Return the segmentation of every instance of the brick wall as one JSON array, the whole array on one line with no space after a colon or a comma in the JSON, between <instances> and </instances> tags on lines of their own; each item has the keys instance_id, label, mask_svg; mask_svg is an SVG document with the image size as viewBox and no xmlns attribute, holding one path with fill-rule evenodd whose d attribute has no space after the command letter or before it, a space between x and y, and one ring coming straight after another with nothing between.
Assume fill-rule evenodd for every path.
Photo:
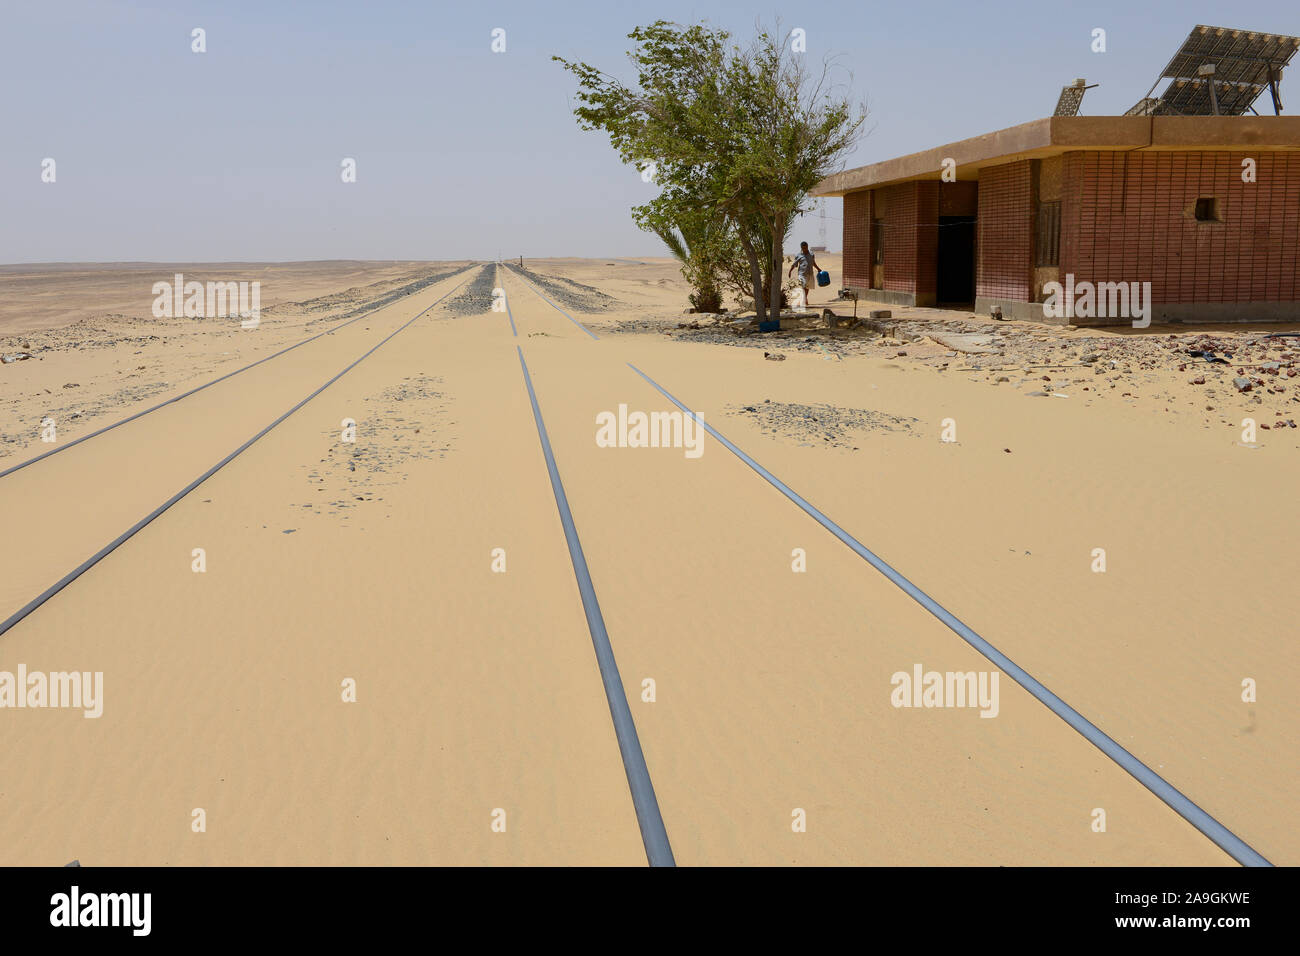
<instances>
[{"instance_id":1,"label":"brick wall","mask_svg":"<svg viewBox=\"0 0 1300 956\"><path fill-rule=\"evenodd\" d=\"M915 260L915 291L918 297L918 304L933 303L937 292L937 272L940 194L940 180L934 180L917 182L912 184L916 191Z\"/></svg>"},{"instance_id":2,"label":"brick wall","mask_svg":"<svg viewBox=\"0 0 1300 956\"><path fill-rule=\"evenodd\" d=\"M871 245L872 191L867 190L848 194L843 197L843 286L857 288L870 288L871 263L873 259Z\"/></svg>"},{"instance_id":3,"label":"brick wall","mask_svg":"<svg viewBox=\"0 0 1300 956\"><path fill-rule=\"evenodd\" d=\"M938 182L909 182L886 187L875 191L879 208L876 214L884 223L883 288L887 291L913 294L923 299L927 294L932 296L935 290L935 269L937 253Z\"/></svg>"},{"instance_id":4,"label":"brick wall","mask_svg":"<svg viewBox=\"0 0 1300 956\"><path fill-rule=\"evenodd\" d=\"M1062 205L1061 274L1073 273L1076 281L1150 281L1155 303L1300 301L1300 152L1213 152L1077 152L1065 154ZM1221 223L1197 223L1191 211L1198 197L1218 198ZM1242 183L1242 159L1256 159L1256 183Z\"/></svg>"},{"instance_id":5,"label":"brick wall","mask_svg":"<svg viewBox=\"0 0 1300 956\"><path fill-rule=\"evenodd\" d=\"M871 280L874 257L872 222L876 217L883 221L883 279L880 287L887 291L915 295L919 304L932 304L937 288L938 221L940 209L940 183L936 180L905 183L847 194L844 198L844 285L859 288L877 287Z\"/></svg>"},{"instance_id":6,"label":"brick wall","mask_svg":"<svg viewBox=\"0 0 1300 956\"><path fill-rule=\"evenodd\" d=\"M1033 235L1034 224L1032 164L1029 160L980 169L978 194L976 294L978 298L1000 298L1023 301L1032 301Z\"/></svg>"},{"instance_id":7,"label":"brick wall","mask_svg":"<svg viewBox=\"0 0 1300 956\"><path fill-rule=\"evenodd\" d=\"M888 291L912 293L916 291L915 277L916 263L916 192L913 183L904 183L876 190L881 202L881 217L883 221L883 259L884 273L883 288Z\"/></svg>"}]
</instances>

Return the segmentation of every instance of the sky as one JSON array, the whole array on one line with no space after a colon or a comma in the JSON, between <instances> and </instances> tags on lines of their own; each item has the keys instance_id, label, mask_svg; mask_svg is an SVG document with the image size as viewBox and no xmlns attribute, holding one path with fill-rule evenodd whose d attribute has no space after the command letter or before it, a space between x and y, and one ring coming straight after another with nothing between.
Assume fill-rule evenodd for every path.
<instances>
[{"instance_id":1,"label":"sky","mask_svg":"<svg viewBox=\"0 0 1300 956\"><path fill-rule=\"evenodd\" d=\"M809 4L640 2L517 2L221 0L217 2L0 1L0 263L153 261L182 262L664 255L659 239L634 227L629 210L655 193L634 168L622 165L603 133L580 131L573 115L575 82L551 57L582 60L630 81L628 32L655 19L711 23L747 40L759 24L806 31L808 57L835 56L836 79L869 110L864 136L844 165L859 166L1051 115L1060 89L1078 76L1101 85L1084 96L1083 115L1119 115L1144 95L1195 23L1300 35L1300 5L1293 0L1261 0L1239 8L1193 0L1042 2L829 2ZM825 242L840 248L841 200L825 200ZM800 219L789 239L821 244L821 213ZM1300 81L1283 75L1282 105L1300 113ZM1094 28L1106 30L1106 52L1092 52ZM492 52L493 29L505 30L505 52ZM342 163L355 160L356 182L342 182ZM192 52L194 29L203 29L206 53ZM42 180L52 158L54 182Z\"/></svg>"}]
</instances>

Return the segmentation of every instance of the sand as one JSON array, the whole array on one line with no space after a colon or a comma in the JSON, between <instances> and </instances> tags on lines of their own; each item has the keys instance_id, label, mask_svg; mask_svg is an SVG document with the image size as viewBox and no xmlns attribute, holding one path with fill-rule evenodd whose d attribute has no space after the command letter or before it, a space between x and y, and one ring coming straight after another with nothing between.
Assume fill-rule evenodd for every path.
<instances>
[{"instance_id":1,"label":"sand","mask_svg":"<svg viewBox=\"0 0 1300 956\"><path fill-rule=\"evenodd\" d=\"M645 854L515 350L527 360L677 861L682 864L1232 865L1231 859L1004 674L996 718L972 708L898 708L891 699L896 671L995 671L985 659L708 436L694 458L683 448L600 447L595 439L600 412L672 410L626 363L635 364L1273 862L1298 863L1296 754L1294 540L1300 521L1293 494L1300 430L1269 428L1242 442L1241 416L1271 423L1295 408L1285 374L1291 352L1247 329L1215 331L1220 343L1278 357L1280 369L1246 394L1221 383L1211 401L1167 341L1199 330L1071 330L904 309L888 334L810 328L767 336L737 334L738 324L682 314L686 293L670 260L525 260L526 274L599 339L544 301L520 274L484 266L436 281L351 325L155 413L0 479L0 608L8 615L442 295L456 291L0 639L0 669L103 671L103 716L53 709L0 709L0 789L0 843L10 864L644 864ZM0 470L40 453L39 420L54 413L64 442L292 343L421 276L441 276L461 264L400 264L368 286L352 268L314 273L312 295L296 292L255 331L149 317L147 298L122 317L29 329L10 313L0 325L0 353L39 333L32 359L0 366ZM995 335L997 351L952 354L952 335ZM488 297L498 283L506 289L518 335ZM1078 369L1020 370L1044 355ZM134 279L108 270L104 301ZM340 441L344 419L356 420L356 443ZM1258 681L1258 702L1242 702L1246 678Z\"/></svg>"},{"instance_id":2,"label":"sand","mask_svg":"<svg viewBox=\"0 0 1300 956\"><path fill-rule=\"evenodd\" d=\"M263 309L346 293L349 289L378 288L429 268L426 263L406 262L325 261L289 263L192 263L188 264L120 263L0 265L0 329L7 333L53 329L88 320L150 315L144 304L152 303L154 282L172 281L178 272L189 282L260 281Z\"/></svg>"}]
</instances>

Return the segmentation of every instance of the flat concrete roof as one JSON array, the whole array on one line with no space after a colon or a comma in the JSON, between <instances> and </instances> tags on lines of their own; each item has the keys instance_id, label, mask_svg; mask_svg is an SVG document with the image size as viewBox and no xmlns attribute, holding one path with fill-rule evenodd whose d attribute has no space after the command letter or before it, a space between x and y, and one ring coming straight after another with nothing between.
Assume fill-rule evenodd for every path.
<instances>
[{"instance_id":1,"label":"flat concrete roof","mask_svg":"<svg viewBox=\"0 0 1300 956\"><path fill-rule=\"evenodd\" d=\"M1074 151L1183 150L1300 150L1300 116L1076 116L1045 118L924 151L837 173L820 182L812 191L813 196L842 196L850 192L903 182L939 178L945 158L955 160L957 180L977 181L980 168L1028 159L1038 159Z\"/></svg>"}]
</instances>

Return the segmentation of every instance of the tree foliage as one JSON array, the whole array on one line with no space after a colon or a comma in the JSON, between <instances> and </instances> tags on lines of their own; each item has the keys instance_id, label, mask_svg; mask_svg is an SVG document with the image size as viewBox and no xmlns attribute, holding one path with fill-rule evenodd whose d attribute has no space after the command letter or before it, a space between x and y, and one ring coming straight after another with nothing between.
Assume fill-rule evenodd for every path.
<instances>
[{"instance_id":1,"label":"tree foliage","mask_svg":"<svg viewBox=\"0 0 1300 956\"><path fill-rule=\"evenodd\" d=\"M638 226L661 235L680 235L687 255L683 272L697 293L723 287L749 292L759 318L780 313L783 245L794 218L806 210L809 189L836 169L858 138L866 115L830 88L828 59L815 77L801 55L789 51L790 44L761 29L746 48L733 44L729 33L701 24L685 26L661 20L628 34L635 46L628 56L638 75L631 86L587 64L554 57L578 80L580 105L573 111L584 129L604 131L624 162L652 172L660 193L632 211Z\"/></svg>"}]
</instances>

